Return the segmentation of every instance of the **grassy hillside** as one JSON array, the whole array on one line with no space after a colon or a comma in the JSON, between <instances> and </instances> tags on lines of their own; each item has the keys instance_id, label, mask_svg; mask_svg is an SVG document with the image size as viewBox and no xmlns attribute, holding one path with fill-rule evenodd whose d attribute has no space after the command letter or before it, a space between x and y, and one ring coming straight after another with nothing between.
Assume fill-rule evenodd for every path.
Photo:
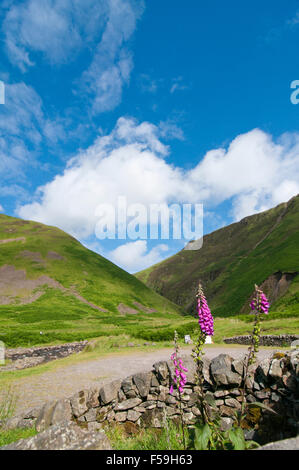
<instances>
[{"instance_id":1,"label":"grassy hillside","mask_svg":"<svg viewBox=\"0 0 299 470\"><path fill-rule=\"evenodd\" d=\"M8 346L41 344L56 341L71 341L106 335L131 334L141 335L160 325L161 329L174 325L179 326L185 322L181 308L151 290L136 278L102 257L82 246L77 240L56 228L3 215L0 215L0 339Z\"/></svg>"},{"instance_id":2,"label":"grassy hillside","mask_svg":"<svg viewBox=\"0 0 299 470\"><path fill-rule=\"evenodd\" d=\"M289 201L265 212L248 217L235 224L230 225L205 236L202 249L195 251L184 250L159 264L137 274L137 277L159 293L191 312L195 309L194 297L199 279L202 282L210 305L215 315L225 317L249 313L248 302L253 292L254 284L262 285L271 302L271 310L278 318L283 314L293 316L299 313L299 201L299 195Z\"/></svg>"}]
</instances>

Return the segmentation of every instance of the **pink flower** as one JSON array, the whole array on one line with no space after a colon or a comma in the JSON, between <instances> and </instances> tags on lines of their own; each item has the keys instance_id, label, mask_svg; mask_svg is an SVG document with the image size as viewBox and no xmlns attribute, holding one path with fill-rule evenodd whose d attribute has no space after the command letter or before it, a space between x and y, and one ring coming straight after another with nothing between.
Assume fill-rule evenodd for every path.
<instances>
[{"instance_id":1,"label":"pink flower","mask_svg":"<svg viewBox=\"0 0 299 470\"><path fill-rule=\"evenodd\" d=\"M265 294L261 290L256 287L256 295L255 297L250 304L251 309L260 313L263 313L268 314L269 309L270 305L268 300Z\"/></svg>"},{"instance_id":2,"label":"pink flower","mask_svg":"<svg viewBox=\"0 0 299 470\"><path fill-rule=\"evenodd\" d=\"M187 382L187 378L185 374L182 372L188 372L188 369L183 366L183 363L181 358L177 359L176 352L172 354L171 359L173 361L175 368L175 375L173 378L173 382L175 383L170 386L169 394L173 394L174 388L174 384L177 386L178 389L180 393L183 393L184 388Z\"/></svg>"},{"instance_id":3,"label":"pink flower","mask_svg":"<svg viewBox=\"0 0 299 470\"><path fill-rule=\"evenodd\" d=\"M202 290L201 291L198 296L197 308L199 320L199 324L202 331L204 333L208 336L213 336L214 334L214 322L213 317L210 310L205 297Z\"/></svg>"}]
</instances>

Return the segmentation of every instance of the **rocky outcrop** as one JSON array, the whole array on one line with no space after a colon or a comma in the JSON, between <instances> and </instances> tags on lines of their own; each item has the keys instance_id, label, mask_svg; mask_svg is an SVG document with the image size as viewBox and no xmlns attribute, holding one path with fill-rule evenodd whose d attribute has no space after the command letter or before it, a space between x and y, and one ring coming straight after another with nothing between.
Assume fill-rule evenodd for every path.
<instances>
[{"instance_id":1,"label":"rocky outcrop","mask_svg":"<svg viewBox=\"0 0 299 470\"><path fill-rule=\"evenodd\" d=\"M69 399L47 403L41 410L33 410L25 415L8 421L5 427L27 427L34 424L39 431L58 425L62 425L66 420L70 420L91 431L113 423L129 423L133 426L145 426L160 428L164 426L166 417L178 421L180 410L177 391L169 395L169 388L173 381L174 371L172 362L157 362L151 371L136 374L121 380L114 381L101 387L82 390ZM244 425L248 432L248 438L256 440L262 444L272 441L296 436L298 432L299 410L299 351L294 351L278 353L250 367L245 387L246 399L249 409L247 419ZM202 366L204 392L213 412L219 410L223 428L227 429L232 425L235 414L241 409L244 365L245 358L235 360L228 355L222 354L212 360L204 359ZM182 398L182 407L185 423L192 426L201 414L198 392L197 377L194 361L190 358L183 358L184 364L188 369L186 386ZM260 403L262 407L255 404Z\"/></svg>"},{"instance_id":2,"label":"rocky outcrop","mask_svg":"<svg viewBox=\"0 0 299 470\"><path fill-rule=\"evenodd\" d=\"M66 422L61 424L51 426L44 431L31 438L26 439L22 439L14 443L8 445L1 448L1 450L112 450L109 440L103 431L92 431L84 430L74 423Z\"/></svg>"},{"instance_id":3,"label":"rocky outcrop","mask_svg":"<svg viewBox=\"0 0 299 470\"><path fill-rule=\"evenodd\" d=\"M262 335L260 338L260 346L290 346L292 342L299 339L299 335L294 335L285 334L281 335ZM252 335L244 335L242 336L237 336L229 338L225 338L223 341L228 344L237 344L250 345L252 342Z\"/></svg>"}]
</instances>

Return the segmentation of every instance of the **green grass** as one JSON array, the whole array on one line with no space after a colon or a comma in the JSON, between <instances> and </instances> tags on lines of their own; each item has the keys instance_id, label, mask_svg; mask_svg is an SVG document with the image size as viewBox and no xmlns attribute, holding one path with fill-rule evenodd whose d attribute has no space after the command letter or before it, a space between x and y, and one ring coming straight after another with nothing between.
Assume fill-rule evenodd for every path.
<instances>
[{"instance_id":1,"label":"green grass","mask_svg":"<svg viewBox=\"0 0 299 470\"><path fill-rule=\"evenodd\" d=\"M182 439L181 429L176 426L169 420L168 425L162 429L140 429L136 435L131 436L126 433L124 425L113 425L105 428L105 431L113 449L116 450L184 450Z\"/></svg>"},{"instance_id":2,"label":"green grass","mask_svg":"<svg viewBox=\"0 0 299 470\"><path fill-rule=\"evenodd\" d=\"M131 335L137 328L145 330L157 326L171 327L184 321L183 310L173 303L154 292L137 279L101 256L87 249L71 236L56 228L33 222L25 221L0 214L0 239L25 237L25 242L13 242L1 245L0 254L0 266L11 265L17 270L25 270L27 279L34 280L42 276L47 276L56 281L67 291L45 285L30 289L26 288L18 289L11 285L10 292L0 292L0 296L13 295L13 304L0 305L0 339L8 347L27 346L60 342L68 342L98 337L127 334ZM121 315L117 307L121 303L136 310L136 315L129 314ZM72 293L74 290L87 301L105 310L100 311L83 302ZM43 294L32 303L24 303L29 296L37 291ZM156 311L152 313L146 313L134 304L134 301ZM53 259L47 254L52 251L59 255L62 259ZM41 262L31 260L30 253L36 253Z\"/></svg>"},{"instance_id":3,"label":"green grass","mask_svg":"<svg viewBox=\"0 0 299 470\"><path fill-rule=\"evenodd\" d=\"M0 428L0 447L10 444L17 441L21 439L24 439L35 436L38 432L34 428L22 429L4 430Z\"/></svg>"}]
</instances>

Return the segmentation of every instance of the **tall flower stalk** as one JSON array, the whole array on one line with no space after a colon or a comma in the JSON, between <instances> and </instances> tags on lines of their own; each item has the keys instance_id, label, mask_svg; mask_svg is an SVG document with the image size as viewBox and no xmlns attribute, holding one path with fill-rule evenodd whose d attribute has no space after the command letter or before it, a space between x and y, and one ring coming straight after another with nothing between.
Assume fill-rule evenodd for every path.
<instances>
[{"instance_id":1,"label":"tall flower stalk","mask_svg":"<svg viewBox=\"0 0 299 470\"><path fill-rule=\"evenodd\" d=\"M199 282L198 290L196 295L197 299L197 308L199 327L200 325L199 333L193 349L192 355L195 362L197 371L196 378L198 389L200 402L202 419L204 423L207 423L209 418L208 408L206 403L204 399L203 380L202 367L203 369L203 356L204 354L203 347L206 341L207 336L214 336L214 321L205 296L203 290L202 286Z\"/></svg>"},{"instance_id":2,"label":"tall flower stalk","mask_svg":"<svg viewBox=\"0 0 299 470\"><path fill-rule=\"evenodd\" d=\"M174 352L171 356L171 359L174 365L175 373L173 380L173 382L170 387L169 393L173 394L175 386L178 391L178 397L180 412L181 423L184 449L186 449L186 444L184 424L182 404L182 395L187 381L187 377L185 373L189 371L185 366L184 368L183 362L180 356L177 330L174 333Z\"/></svg>"},{"instance_id":3,"label":"tall flower stalk","mask_svg":"<svg viewBox=\"0 0 299 470\"><path fill-rule=\"evenodd\" d=\"M245 398L245 392L247 379L250 366L255 363L259 349L261 326L261 314L268 314L270 305L268 300L266 296L262 290L255 284L255 293L253 299L250 304L250 308L254 311L255 316L251 344L249 347L247 360L245 366L242 393L242 397L240 418L239 423L241 424L242 419L243 419L246 401Z\"/></svg>"}]
</instances>

